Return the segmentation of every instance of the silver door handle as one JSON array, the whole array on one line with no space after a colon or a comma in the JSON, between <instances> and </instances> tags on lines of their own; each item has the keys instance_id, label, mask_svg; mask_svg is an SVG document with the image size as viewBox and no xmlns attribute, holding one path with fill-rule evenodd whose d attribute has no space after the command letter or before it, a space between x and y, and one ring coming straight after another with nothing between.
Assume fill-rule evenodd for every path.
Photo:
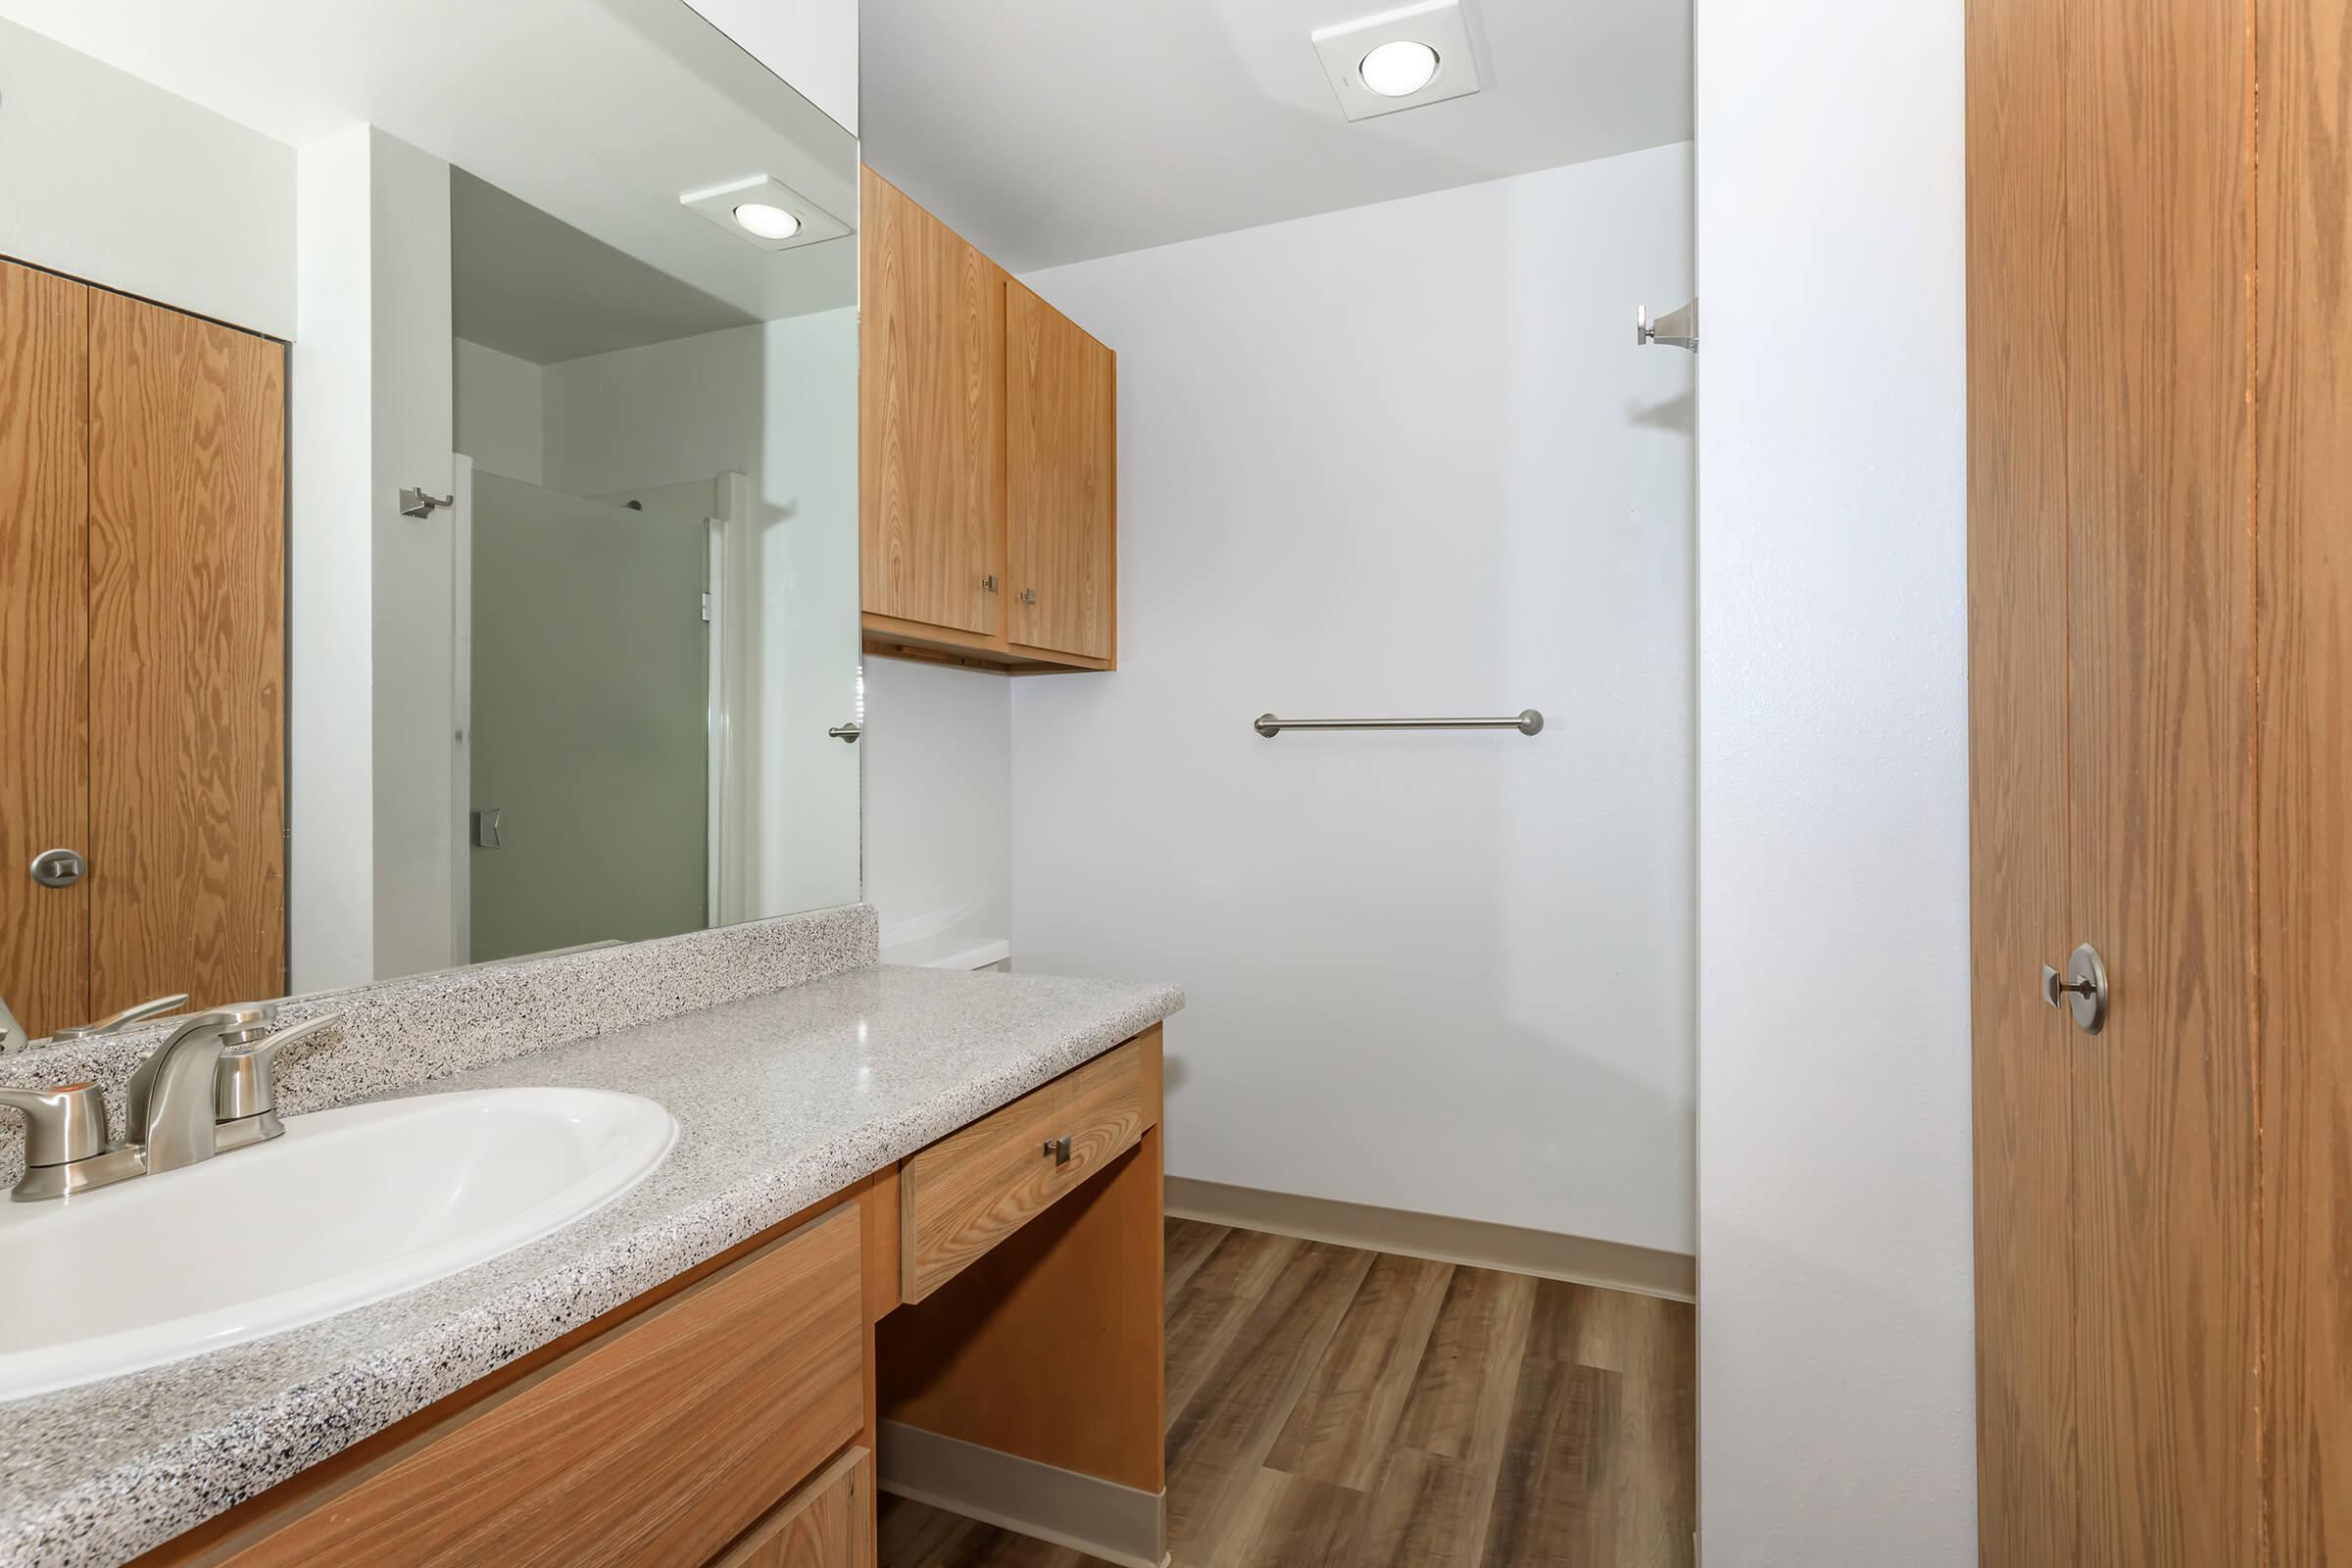
<instances>
[{"instance_id":1,"label":"silver door handle","mask_svg":"<svg viewBox=\"0 0 2352 1568\"><path fill-rule=\"evenodd\" d=\"M86 862L78 853L70 849L60 848L43 852L31 861L29 869L32 879L44 887L63 888L79 881L86 872Z\"/></svg>"},{"instance_id":2,"label":"silver door handle","mask_svg":"<svg viewBox=\"0 0 2352 1568\"><path fill-rule=\"evenodd\" d=\"M2103 1028L2110 997L2107 971L2100 955L2091 944L2082 944L2071 956L2066 976L2047 964L2041 970L2041 993L2048 1005L2070 1009L2076 1025L2087 1034L2098 1034Z\"/></svg>"},{"instance_id":3,"label":"silver door handle","mask_svg":"<svg viewBox=\"0 0 2352 1568\"><path fill-rule=\"evenodd\" d=\"M855 744L860 739L863 732L863 726L855 720L829 728L826 733L831 737L838 739L847 744Z\"/></svg>"}]
</instances>

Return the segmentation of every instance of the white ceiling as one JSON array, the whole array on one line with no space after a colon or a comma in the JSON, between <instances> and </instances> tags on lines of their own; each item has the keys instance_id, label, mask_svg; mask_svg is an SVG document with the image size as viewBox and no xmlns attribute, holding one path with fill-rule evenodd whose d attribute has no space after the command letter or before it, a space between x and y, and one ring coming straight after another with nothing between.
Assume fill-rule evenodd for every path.
<instances>
[{"instance_id":1,"label":"white ceiling","mask_svg":"<svg viewBox=\"0 0 2352 1568\"><path fill-rule=\"evenodd\" d=\"M453 171L451 190L452 304L455 335L542 366L750 324L759 318L638 261L464 171Z\"/></svg>"},{"instance_id":2,"label":"white ceiling","mask_svg":"<svg viewBox=\"0 0 2352 1568\"><path fill-rule=\"evenodd\" d=\"M1478 94L1352 124L1343 119L1308 35L1314 28L1393 9L1400 0L1022 0L1013 6L958 0L863 0L861 111L865 160L1008 268L1025 270L1661 145L1692 135L1690 0L1466 0L1484 86Z\"/></svg>"},{"instance_id":3,"label":"white ceiling","mask_svg":"<svg viewBox=\"0 0 2352 1568\"><path fill-rule=\"evenodd\" d=\"M851 135L676 0L0 0L1 15L291 145L300 146L359 123L374 123L754 319L777 318L855 301L855 245L832 243L774 253L738 241L678 202L679 194L765 172L845 220L855 220L856 145Z\"/></svg>"}]
</instances>

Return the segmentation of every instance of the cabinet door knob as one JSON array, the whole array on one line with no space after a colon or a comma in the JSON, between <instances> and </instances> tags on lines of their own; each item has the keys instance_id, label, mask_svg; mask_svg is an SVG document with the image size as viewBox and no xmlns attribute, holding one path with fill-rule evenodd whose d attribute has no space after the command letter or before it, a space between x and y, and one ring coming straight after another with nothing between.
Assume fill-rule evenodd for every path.
<instances>
[{"instance_id":1,"label":"cabinet door knob","mask_svg":"<svg viewBox=\"0 0 2352 1568\"><path fill-rule=\"evenodd\" d=\"M1000 591L999 578L992 573L984 576L982 580L982 586L988 593L996 593Z\"/></svg>"},{"instance_id":2,"label":"cabinet door knob","mask_svg":"<svg viewBox=\"0 0 2352 1568\"><path fill-rule=\"evenodd\" d=\"M1032 588L1023 590L1019 597L1022 604L1034 606L1037 602L1036 590Z\"/></svg>"},{"instance_id":3,"label":"cabinet door knob","mask_svg":"<svg viewBox=\"0 0 2352 1568\"><path fill-rule=\"evenodd\" d=\"M1068 1164L1072 1156L1072 1140L1070 1136L1065 1135L1057 1139L1050 1139L1045 1142L1043 1152L1045 1156L1053 1159L1056 1166Z\"/></svg>"},{"instance_id":4,"label":"cabinet door knob","mask_svg":"<svg viewBox=\"0 0 2352 1568\"><path fill-rule=\"evenodd\" d=\"M86 869L86 863L77 852L62 848L45 851L30 862L30 875L35 882L50 888L65 888L80 880Z\"/></svg>"},{"instance_id":5,"label":"cabinet door knob","mask_svg":"<svg viewBox=\"0 0 2352 1568\"><path fill-rule=\"evenodd\" d=\"M2055 967L2043 966L2041 984L2043 998L2050 1006L2070 1009L2076 1025L2085 1033L2096 1034L2102 1031L2109 999L2108 975L2101 956L2093 946L2084 943L2072 954L2067 974L2063 978Z\"/></svg>"}]
</instances>

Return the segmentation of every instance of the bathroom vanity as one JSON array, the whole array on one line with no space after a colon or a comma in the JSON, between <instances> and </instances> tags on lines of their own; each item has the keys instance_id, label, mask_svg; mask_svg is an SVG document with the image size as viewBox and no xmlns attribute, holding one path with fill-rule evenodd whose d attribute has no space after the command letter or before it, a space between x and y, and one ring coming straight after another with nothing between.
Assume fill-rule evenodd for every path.
<instances>
[{"instance_id":1,"label":"bathroom vanity","mask_svg":"<svg viewBox=\"0 0 2352 1568\"><path fill-rule=\"evenodd\" d=\"M871 911L854 909L286 1004L289 1017L339 1005L342 1036L283 1069L288 1113L381 1095L389 1071L439 1070L462 1058L413 1049L471 1016L475 1064L402 1090L410 1096L518 1088L623 1091L668 1108L678 1141L653 1172L605 1207L517 1250L397 1297L242 1345L4 1405L15 1468L0 1484L0 1558L69 1563L469 1563L851 1565L873 1562L876 1488L1048 1530L1113 1560L1156 1564L1162 1555L1161 1019L1182 1004L1173 988L871 965ZM644 976L708 985L740 971L702 953L711 943L814 945L810 979L563 1043L533 1040L535 998L598 994L641 1007Z\"/></svg>"}]
</instances>

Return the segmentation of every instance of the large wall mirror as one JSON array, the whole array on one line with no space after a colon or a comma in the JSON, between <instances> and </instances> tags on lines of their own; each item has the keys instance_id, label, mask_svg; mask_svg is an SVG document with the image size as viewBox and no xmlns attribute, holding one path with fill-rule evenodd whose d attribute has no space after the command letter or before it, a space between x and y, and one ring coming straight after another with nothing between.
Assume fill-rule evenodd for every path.
<instances>
[{"instance_id":1,"label":"large wall mirror","mask_svg":"<svg viewBox=\"0 0 2352 1568\"><path fill-rule=\"evenodd\" d=\"M158 1008L298 994L601 943L629 942L855 901L859 892L856 140L680 0L0 0L0 1050Z\"/></svg>"}]
</instances>

